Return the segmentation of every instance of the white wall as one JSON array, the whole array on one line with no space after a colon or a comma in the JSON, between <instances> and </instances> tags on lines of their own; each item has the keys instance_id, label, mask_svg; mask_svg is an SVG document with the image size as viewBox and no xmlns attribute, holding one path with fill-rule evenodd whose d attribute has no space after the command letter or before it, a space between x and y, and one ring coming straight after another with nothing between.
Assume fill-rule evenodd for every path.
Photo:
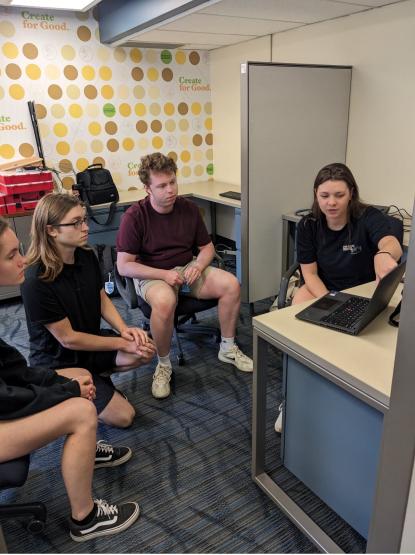
<instances>
[{"instance_id":1,"label":"white wall","mask_svg":"<svg viewBox=\"0 0 415 555\"><path fill-rule=\"evenodd\" d=\"M272 62L345 64L354 66L353 72L347 158L347 163L355 175L364 199L377 204L395 204L408 210L412 209L415 186L414 148L415 144L415 79L414 62L415 40L415 0L404 2L358 14L274 35L273 39Z\"/></svg>"}]
</instances>

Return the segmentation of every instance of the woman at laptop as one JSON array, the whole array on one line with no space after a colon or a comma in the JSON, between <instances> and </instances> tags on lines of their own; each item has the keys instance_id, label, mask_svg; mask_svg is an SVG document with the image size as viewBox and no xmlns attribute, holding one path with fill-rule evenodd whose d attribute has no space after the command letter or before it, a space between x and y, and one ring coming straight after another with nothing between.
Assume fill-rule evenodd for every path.
<instances>
[{"instance_id":1,"label":"woman at laptop","mask_svg":"<svg viewBox=\"0 0 415 555\"><path fill-rule=\"evenodd\" d=\"M300 221L297 232L297 256L305 283L298 290L293 299L293 305L323 296L330 290L342 290L381 278L393 269L402 255L402 249L391 228L391 218L378 210L361 202L358 187L354 177L348 167L340 163L333 163L324 167L318 172L314 184L314 200L310 214Z\"/></svg>"}]
</instances>

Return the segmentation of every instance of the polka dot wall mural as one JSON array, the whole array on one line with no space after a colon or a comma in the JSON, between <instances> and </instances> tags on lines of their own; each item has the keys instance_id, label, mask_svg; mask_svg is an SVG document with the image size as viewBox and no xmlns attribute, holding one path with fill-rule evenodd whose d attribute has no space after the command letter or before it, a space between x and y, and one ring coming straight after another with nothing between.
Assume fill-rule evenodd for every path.
<instances>
[{"instance_id":1,"label":"polka dot wall mural","mask_svg":"<svg viewBox=\"0 0 415 555\"><path fill-rule=\"evenodd\" d=\"M118 186L122 189L140 185L137 175L139 157L158 149L177 160L180 181L207 180L213 175L213 131L208 54L202 51L108 47L99 42L98 23L91 12L81 15L70 12L8 7L0 10L0 163L38 154L27 106L27 100L34 100L46 162L59 172L64 188L70 188L74 181L74 172L83 170L88 164L101 163L110 169Z\"/></svg>"}]
</instances>

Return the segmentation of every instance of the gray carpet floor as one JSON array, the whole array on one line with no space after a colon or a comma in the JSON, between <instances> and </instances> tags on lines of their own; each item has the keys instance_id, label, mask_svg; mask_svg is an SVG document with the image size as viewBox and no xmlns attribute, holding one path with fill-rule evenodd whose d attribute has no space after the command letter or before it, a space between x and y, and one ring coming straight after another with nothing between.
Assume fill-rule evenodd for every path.
<instances>
[{"instance_id":1,"label":"gray carpet floor","mask_svg":"<svg viewBox=\"0 0 415 555\"><path fill-rule=\"evenodd\" d=\"M113 501L138 500L142 509L141 516L135 525L122 534L79 544L70 540L66 526L68 504L59 469L59 461L62 442L58 441L33 453L29 478L20 490L8 490L0 495L0 502L42 500L48 507L48 522L46 530L41 536L32 536L19 521L4 521L3 528L10 552L21 553L140 553L311 553L317 550L253 482L250 475L251 455L251 376L217 360L217 345L203 336L182 341L187 364L176 368L176 393L163 401L154 400L150 393L153 364L113 378L117 387L124 392L137 409L137 416L132 427L126 430L118 430L99 425L98 437L113 443L128 445L134 450L134 457L126 464L117 468L95 470L94 495ZM280 438L273 430L277 406L281 396L281 361L279 353L273 351L270 364L270 382L268 403L267 468L284 489L295 498L346 552L364 552L365 541L282 466L278 455ZM28 341L23 309L17 301L0 305L0 336L27 356ZM238 341L243 351L252 356L252 329L248 309L244 306L238 330ZM139 324L139 311L128 311L121 300L116 298L115 303L128 323ZM216 313L214 309L203 314L203 322L216 324ZM263 303L263 310L271 303Z\"/></svg>"}]
</instances>

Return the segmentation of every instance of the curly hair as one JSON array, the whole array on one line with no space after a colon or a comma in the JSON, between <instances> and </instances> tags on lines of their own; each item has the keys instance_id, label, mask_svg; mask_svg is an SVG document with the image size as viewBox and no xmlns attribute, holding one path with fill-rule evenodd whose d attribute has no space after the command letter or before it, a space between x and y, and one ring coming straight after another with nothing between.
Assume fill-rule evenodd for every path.
<instances>
[{"instance_id":1,"label":"curly hair","mask_svg":"<svg viewBox=\"0 0 415 555\"><path fill-rule=\"evenodd\" d=\"M139 177L141 181L145 186L149 186L151 182L151 172L158 173L177 173L177 166L174 160L166 156L159 152L156 152L142 157L138 172Z\"/></svg>"}]
</instances>

